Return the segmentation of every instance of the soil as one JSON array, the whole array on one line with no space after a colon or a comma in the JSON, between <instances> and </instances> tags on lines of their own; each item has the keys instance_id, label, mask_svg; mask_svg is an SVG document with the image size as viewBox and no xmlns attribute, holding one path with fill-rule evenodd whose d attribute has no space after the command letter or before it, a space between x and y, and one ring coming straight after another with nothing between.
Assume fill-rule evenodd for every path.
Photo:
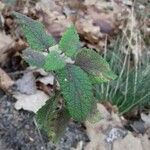
<instances>
[{"instance_id":1,"label":"soil","mask_svg":"<svg viewBox=\"0 0 150 150\"><path fill-rule=\"evenodd\" d=\"M69 124L65 132L63 137L61 138L59 144L55 145L51 142L49 140L44 132L40 131L36 125L34 117L34 114L23 110L19 111L15 110L14 105L16 100L9 95L4 94L1 90L0 92L0 143L0 150L56 150L54 149L61 150L70 150L72 146L73 147L76 147L77 143L82 140L85 143L89 141L87 135L86 135L84 130L81 125L73 122Z\"/></svg>"}]
</instances>

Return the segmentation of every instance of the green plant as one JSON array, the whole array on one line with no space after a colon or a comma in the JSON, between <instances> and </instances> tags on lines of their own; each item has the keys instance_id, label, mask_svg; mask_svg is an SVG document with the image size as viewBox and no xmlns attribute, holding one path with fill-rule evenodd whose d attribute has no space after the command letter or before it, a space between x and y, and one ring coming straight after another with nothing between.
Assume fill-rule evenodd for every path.
<instances>
[{"instance_id":1,"label":"green plant","mask_svg":"<svg viewBox=\"0 0 150 150\"><path fill-rule=\"evenodd\" d=\"M110 66L115 72L118 76L117 80L108 83L104 83L100 85L96 85L95 89L96 93L96 97L101 101L99 102L106 101L110 101L112 104L117 106L121 115L126 113L128 112L135 107L139 106L142 107L150 105L150 57L147 53L145 57L143 55L143 60L138 62L138 64L133 64L134 58L134 57L131 50L125 53L123 51L128 43L128 42L124 36L120 35L118 38L109 49L106 53L106 60L109 62Z\"/></svg>"},{"instance_id":2,"label":"green plant","mask_svg":"<svg viewBox=\"0 0 150 150\"><path fill-rule=\"evenodd\" d=\"M101 56L91 49L85 48L81 48L78 34L74 26L69 27L63 35L58 44L56 44L55 40L45 32L42 24L23 15L16 12L13 13L20 25L25 36L28 42L29 46L23 53L23 57L30 65L42 68L46 71L54 73L56 78L60 85L60 90L54 90L53 96L47 101L46 105L39 110L37 114L37 119L40 126L42 128L49 133L49 136L55 139L60 131L59 127L60 123L65 124L69 118L73 118L77 121L84 121L87 117L94 107L96 102L94 97L93 90L93 83L100 83L107 82L116 78L116 76L111 70L108 63ZM64 102L58 110L57 106L61 96L61 92L64 98ZM67 61L69 57L70 61Z\"/></svg>"}]
</instances>

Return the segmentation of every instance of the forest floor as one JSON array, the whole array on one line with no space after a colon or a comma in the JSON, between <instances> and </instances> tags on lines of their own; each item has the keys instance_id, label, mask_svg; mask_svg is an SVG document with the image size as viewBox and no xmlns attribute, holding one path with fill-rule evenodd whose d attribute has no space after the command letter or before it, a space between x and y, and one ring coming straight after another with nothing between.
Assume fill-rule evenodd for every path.
<instances>
[{"instance_id":1,"label":"forest floor","mask_svg":"<svg viewBox=\"0 0 150 150\"><path fill-rule=\"evenodd\" d=\"M142 108L137 107L120 117L116 112L115 107L104 102L104 105L99 105L100 111L104 117L104 121L94 125L88 123L82 124L72 121L68 125L64 134L58 143L59 144L53 144L49 139L45 132L39 129L35 117L34 110L30 106L25 102L19 101L19 98L15 98L15 94L11 92L17 88L11 85L15 83L31 70L22 60L21 55L23 50L28 47L27 43L23 36L23 35L12 16L12 12L15 11L22 13L33 19L37 19L43 23L47 32L53 36L58 41L65 30L72 24L74 24L79 34L82 45L93 49L99 53L104 54L106 49L112 46L117 39L119 39L122 34L127 38L127 44L122 45L122 50L126 54L126 49L130 48L135 61L143 61L146 55L150 61L150 37L150 19L149 15L150 11L150 0L137 0L133 2L132 0L84 0L5 0L1 0L0 3L0 80L0 150L65 150L99 150L110 150L111 148L114 150L129 150L125 145L129 142L130 150L135 149L140 150L149 150L150 144L150 111L149 106ZM112 126L121 132L121 138L115 143L113 143L116 139L110 144L109 142L104 146L104 126ZM46 94L51 92L52 88L51 83L36 81L36 88ZM33 71L34 76L44 79L45 75L40 71ZM5 73L4 78L1 76ZM127 131L129 135L125 135ZM6 83L2 84L4 80ZM30 87L32 85L26 85ZM12 87L10 91L10 86ZM124 138L124 140L119 140Z\"/></svg>"}]
</instances>

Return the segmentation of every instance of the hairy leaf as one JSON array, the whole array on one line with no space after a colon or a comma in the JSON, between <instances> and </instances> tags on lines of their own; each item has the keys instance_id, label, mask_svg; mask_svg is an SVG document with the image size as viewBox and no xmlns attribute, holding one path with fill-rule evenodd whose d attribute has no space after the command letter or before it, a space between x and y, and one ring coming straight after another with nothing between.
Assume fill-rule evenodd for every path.
<instances>
[{"instance_id":1,"label":"hairy leaf","mask_svg":"<svg viewBox=\"0 0 150 150\"><path fill-rule=\"evenodd\" d=\"M27 48L27 49L23 51L23 57L26 62L30 64L28 65L35 66L41 68L44 66L45 60L46 57L40 52L35 51L30 48Z\"/></svg>"},{"instance_id":2,"label":"hairy leaf","mask_svg":"<svg viewBox=\"0 0 150 150\"><path fill-rule=\"evenodd\" d=\"M60 57L58 52L54 51L53 51L49 52L49 53L45 60L44 69L47 71L53 71L58 70L64 68L65 64L65 60L64 62L63 58Z\"/></svg>"},{"instance_id":3,"label":"hairy leaf","mask_svg":"<svg viewBox=\"0 0 150 150\"><path fill-rule=\"evenodd\" d=\"M30 18L26 16L16 12L13 13L13 14L17 19L17 20L20 25L25 36L26 37L29 44L32 49L41 51L42 50L47 49L51 46L55 44L55 42L53 38L51 36L47 35L45 31L44 32L44 27L40 22L33 20Z\"/></svg>"},{"instance_id":4,"label":"hairy leaf","mask_svg":"<svg viewBox=\"0 0 150 150\"><path fill-rule=\"evenodd\" d=\"M41 130L42 128L47 134L48 132L49 139L50 137L52 141L57 142L59 138L60 138L64 131L67 125L69 120L70 120L70 117L66 109L62 108L63 109L57 109L58 98L54 97L51 98L51 99L47 101L45 105L37 112L36 117L37 122Z\"/></svg>"},{"instance_id":5,"label":"hairy leaf","mask_svg":"<svg viewBox=\"0 0 150 150\"><path fill-rule=\"evenodd\" d=\"M94 98L92 92L92 86L89 79L87 74L79 67L74 65L66 65L66 67L58 72L58 80L60 84L61 89L66 103L67 109L68 109L70 114L74 119L78 121L82 121L86 119L87 116L91 110L92 106L94 103Z\"/></svg>"},{"instance_id":6,"label":"hairy leaf","mask_svg":"<svg viewBox=\"0 0 150 150\"><path fill-rule=\"evenodd\" d=\"M76 30L74 26L71 26L71 27L67 29L65 33L63 35L60 41L59 46L62 51L68 56L71 57L76 55L78 48L79 50L80 44L79 37Z\"/></svg>"},{"instance_id":7,"label":"hairy leaf","mask_svg":"<svg viewBox=\"0 0 150 150\"><path fill-rule=\"evenodd\" d=\"M81 50L77 55L75 63L76 64L79 66L90 75L90 77L92 80L93 81L102 83L100 82L106 82L112 80L113 80L117 77L116 76L111 70L109 66L109 65L104 58L103 58L98 54L94 51L86 48L85 48Z\"/></svg>"}]
</instances>

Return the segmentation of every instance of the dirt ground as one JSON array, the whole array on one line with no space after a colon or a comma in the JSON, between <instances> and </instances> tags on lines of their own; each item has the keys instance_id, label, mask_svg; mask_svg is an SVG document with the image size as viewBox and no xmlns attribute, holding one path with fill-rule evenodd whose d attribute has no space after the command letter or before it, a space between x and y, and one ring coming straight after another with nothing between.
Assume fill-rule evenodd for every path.
<instances>
[{"instance_id":1,"label":"dirt ground","mask_svg":"<svg viewBox=\"0 0 150 150\"><path fill-rule=\"evenodd\" d=\"M85 141L85 143L89 141L87 136L80 124L72 123L70 124L66 130L65 134L57 146L53 144L48 139L45 133L40 131L36 125L34 118L34 114L23 110L19 111L15 110L14 108L14 104L16 100L10 96L5 95L1 90L0 95L0 121L0 150L52 150L58 148L56 149L63 150L68 150L72 147L76 146L76 145L80 140Z\"/></svg>"}]
</instances>

